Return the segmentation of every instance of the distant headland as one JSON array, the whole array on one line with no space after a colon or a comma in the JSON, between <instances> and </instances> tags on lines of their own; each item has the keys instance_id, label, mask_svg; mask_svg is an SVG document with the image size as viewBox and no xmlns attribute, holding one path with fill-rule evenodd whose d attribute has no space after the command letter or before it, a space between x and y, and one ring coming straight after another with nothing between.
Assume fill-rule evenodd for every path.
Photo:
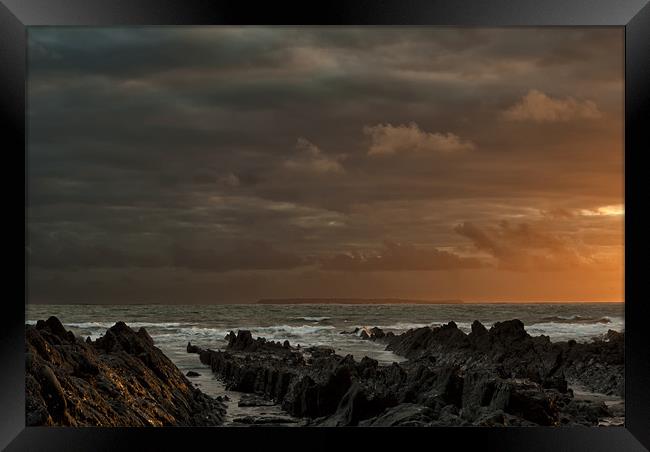
<instances>
[{"instance_id":1,"label":"distant headland","mask_svg":"<svg viewBox=\"0 0 650 452\"><path fill-rule=\"evenodd\" d=\"M461 304L464 302L458 299L440 300L405 299L401 298L269 298L257 300L257 304Z\"/></svg>"}]
</instances>

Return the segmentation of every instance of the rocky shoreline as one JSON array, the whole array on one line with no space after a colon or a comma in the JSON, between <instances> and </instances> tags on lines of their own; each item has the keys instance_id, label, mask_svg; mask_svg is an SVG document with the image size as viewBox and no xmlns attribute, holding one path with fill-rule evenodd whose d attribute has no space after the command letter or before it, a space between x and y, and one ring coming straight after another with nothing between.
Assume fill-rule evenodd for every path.
<instances>
[{"instance_id":1,"label":"rocky shoreline","mask_svg":"<svg viewBox=\"0 0 650 452\"><path fill-rule=\"evenodd\" d=\"M135 331L119 321L97 340L83 339L66 330L55 316L44 321L40 319L35 326L26 325L26 426L33 426L205 426L222 425L226 409L222 401L209 397L194 387L181 371L157 348L144 328Z\"/></svg>"},{"instance_id":2,"label":"rocky shoreline","mask_svg":"<svg viewBox=\"0 0 650 452\"><path fill-rule=\"evenodd\" d=\"M452 322L439 327L414 329L400 335L386 334L379 327L355 332L361 339L386 343L386 349L409 359L404 362L381 367L376 360L365 357L356 362L351 355L339 356L329 347L301 348L260 338L254 339L249 331L228 334L228 346L222 351L205 350L188 343L187 352L199 354L200 362L210 366L215 375L222 379L228 389L256 395L263 402L276 403L292 416L311 426L447 426L451 425L516 426L606 425L608 419L623 419L623 403L609 405L599 398L576 396L570 386L576 384L595 392L622 398L624 389L623 368L623 334L611 331L603 338L590 343L552 342L545 336L531 337L518 319L497 323L488 330L479 322L474 322L471 333L465 334Z\"/></svg>"},{"instance_id":3,"label":"rocky shoreline","mask_svg":"<svg viewBox=\"0 0 650 452\"><path fill-rule=\"evenodd\" d=\"M237 391L235 401L207 396L187 379L198 375L195 371L184 374L158 349L144 327L136 332L120 321L95 341L74 336L55 316L32 325L26 325L26 426L218 426L230 417L229 425L302 426L522 426L622 425L624 414L623 344L625 335L610 330L604 337L589 343L551 342L547 336L530 337L520 320L500 322L488 329L476 321L467 335L453 322L436 327L417 328L398 335L375 328L363 328L340 334L355 334L359 340L375 341L407 361L384 366L367 356L357 362L351 355L339 356L331 347L302 347L253 337L249 330L228 333L224 350L205 350L188 342L187 352L198 354L200 362L207 365L228 390ZM227 402L243 408L226 413Z\"/></svg>"}]
</instances>

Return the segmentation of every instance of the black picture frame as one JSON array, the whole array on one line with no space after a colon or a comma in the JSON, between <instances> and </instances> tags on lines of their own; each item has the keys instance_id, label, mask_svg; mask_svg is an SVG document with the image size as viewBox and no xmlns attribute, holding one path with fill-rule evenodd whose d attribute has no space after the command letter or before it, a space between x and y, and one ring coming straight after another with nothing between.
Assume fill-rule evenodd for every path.
<instances>
[{"instance_id":1,"label":"black picture frame","mask_svg":"<svg viewBox=\"0 0 650 452\"><path fill-rule=\"evenodd\" d=\"M427 0L362 0L291 3L205 0L0 0L0 109L4 155L25 156L25 208L27 204L27 166L25 110L26 94L26 28L38 25L108 26L113 25L347 25L540 26L612 26L625 28L625 312L626 344L625 348L626 408L625 427L595 428L511 428L503 429L467 427L424 429L287 429L239 429L189 428L136 429L118 428L25 428L24 337L25 305L14 295L5 299L3 324L0 330L0 354L3 367L0 373L0 446L12 450L114 450L120 448L150 450L197 448L199 440L212 447L251 447L258 442L286 446L292 443L299 447L351 447L340 435L363 442L365 447L373 447L391 439L404 442L406 447L437 447L444 442L455 448L479 447L484 450L572 450L604 451L643 450L650 447L650 330L647 326L650 301L644 299L648 223L643 213L647 196L643 160L650 148L648 129L650 113L650 6L647 0ZM5 179L5 192L12 193L17 189ZM29 299L25 275L24 304ZM7 168L6 173L18 173Z\"/></svg>"}]
</instances>

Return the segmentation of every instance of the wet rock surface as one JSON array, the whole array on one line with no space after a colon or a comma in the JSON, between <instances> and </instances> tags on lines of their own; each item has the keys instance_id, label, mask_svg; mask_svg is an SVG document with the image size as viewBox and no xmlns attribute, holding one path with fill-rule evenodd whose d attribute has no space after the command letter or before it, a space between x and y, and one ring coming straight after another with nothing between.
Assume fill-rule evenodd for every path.
<instances>
[{"instance_id":1,"label":"wet rock surface","mask_svg":"<svg viewBox=\"0 0 650 452\"><path fill-rule=\"evenodd\" d=\"M193 386L177 367L158 349L145 329L134 331L122 322L118 322L96 341L84 340L66 329L56 317L51 317L46 321L39 320L35 326L26 325L26 426L196 426L221 425L226 411L223 403L204 394Z\"/></svg>"},{"instance_id":2,"label":"wet rock surface","mask_svg":"<svg viewBox=\"0 0 650 452\"><path fill-rule=\"evenodd\" d=\"M498 323L489 329L474 321L471 333L465 334L453 322L439 327L414 329L397 336L375 328L352 331L361 339L383 342L388 349L409 359L404 362L381 367L376 360L365 357L357 362L351 355L339 356L329 347L294 348L287 342L281 343L253 337L247 330L227 335L228 345L224 351L203 350L196 346L187 345L230 389L256 395L250 400L267 401L280 405L283 410L311 426L434 426L438 425L519 426L600 425L603 419L617 415L621 410L603 402L577 399L569 387L567 379L574 379L590 390L617 395L622 394L623 368L623 334L611 332L604 339L581 345L572 341L552 343L547 336L531 337L519 320ZM265 422L258 419L237 422L254 424Z\"/></svg>"},{"instance_id":3,"label":"wet rock surface","mask_svg":"<svg viewBox=\"0 0 650 452\"><path fill-rule=\"evenodd\" d=\"M235 423L253 425L258 425L279 426L287 424L296 424L300 422L300 421L294 418L287 417L271 416L246 416L244 417L236 418L232 421Z\"/></svg>"},{"instance_id":4,"label":"wet rock surface","mask_svg":"<svg viewBox=\"0 0 650 452\"><path fill-rule=\"evenodd\" d=\"M425 327L409 331L399 336L382 340L387 343L387 349L409 358L430 357L440 363L459 364L469 368L491 368L501 376L511 378L525 378L540 384L545 388L553 388L565 393L568 382L577 383L591 391L623 397L624 391L624 334L610 330L605 336L589 343L578 343L574 341L553 342L546 336L531 337L526 331L522 322L516 319L497 323L488 330L478 321L473 322L471 331L468 335L458 329L454 322L434 328Z\"/></svg>"},{"instance_id":5,"label":"wet rock surface","mask_svg":"<svg viewBox=\"0 0 650 452\"><path fill-rule=\"evenodd\" d=\"M256 394L243 394L240 399L238 403L238 407L254 407L273 406L277 404L275 402L264 397Z\"/></svg>"}]
</instances>

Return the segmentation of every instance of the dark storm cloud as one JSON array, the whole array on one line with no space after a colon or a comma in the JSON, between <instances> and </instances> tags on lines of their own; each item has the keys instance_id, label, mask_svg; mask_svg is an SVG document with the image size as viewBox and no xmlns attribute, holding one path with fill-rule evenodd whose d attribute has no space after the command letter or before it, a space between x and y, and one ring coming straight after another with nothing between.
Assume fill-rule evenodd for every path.
<instances>
[{"instance_id":1,"label":"dark storm cloud","mask_svg":"<svg viewBox=\"0 0 650 452\"><path fill-rule=\"evenodd\" d=\"M476 248L481 251L485 251L496 259L500 268L518 271L531 271L535 270L550 271L558 271L581 268L597 268L604 264L593 257L591 249L572 238L544 231L528 223L512 224L504 220L495 227L480 227L474 224L466 222L457 226L454 230L459 234L471 240Z\"/></svg>"},{"instance_id":2,"label":"dark storm cloud","mask_svg":"<svg viewBox=\"0 0 650 452\"><path fill-rule=\"evenodd\" d=\"M92 234L82 235L67 231L52 231L47 234L40 234L30 231L30 238L27 249L27 259L31 267L76 270L91 268L158 267L169 265L169 260L167 256L154 246L140 250L118 246L109 239ZM151 241L139 241L139 247L151 245Z\"/></svg>"},{"instance_id":3,"label":"dark storm cloud","mask_svg":"<svg viewBox=\"0 0 650 452\"><path fill-rule=\"evenodd\" d=\"M461 257L448 251L433 249L420 249L412 245L386 241L380 250L367 253L356 252L345 254L340 254L322 259L321 266L324 270L359 272L374 271L426 271L480 268L486 265L478 259Z\"/></svg>"},{"instance_id":4,"label":"dark storm cloud","mask_svg":"<svg viewBox=\"0 0 650 452\"><path fill-rule=\"evenodd\" d=\"M260 241L243 241L230 246L228 250L217 250L201 248L188 248L181 245L176 245L173 250L173 262L176 267L220 272L234 270L275 270L296 268L305 265L305 260L293 254L275 249L268 243Z\"/></svg>"},{"instance_id":5,"label":"dark storm cloud","mask_svg":"<svg viewBox=\"0 0 650 452\"><path fill-rule=\"evenodd\" d=\"M196 237L185 237L183 242L169 242L165 236L156 236L152 234L137 234L132 231L120 235L116 230L109 235L105 233L58 231L51 229L48 234L36 233L30 230L30 242L26 251L30 266L41 268L64 269L78 270L92 268L152 268L171 267L195 270L221 272L240 270L269 270L290 269L307 265L306 260L294 254L276 249L270 244L261 240L241 240L234 243L221 243L219 247L205 243L197 244ZM119 235L119 241L110 240Z\"/></svg>"},{"instance_id":6,"label":"dark storm cloud","mask_svg":"<svg viewBox=\"0 0 650 452\"><path fill-rule=\"evenodd\" d=\"M282 47L275 43L274 33L261 30L249 36L244 32L242 36L234 29L210 37L208 29L143 27L127 29L71 28L63 31L59 28L31 29L30 51L32 60L31 70L47 75L82 73L86 76L107 76L121 79L153 74L181 68L199 68L225 66L237 66L250 64L252 56L256 57L255 64L263 66L276 63L278 58L270 49L282 51Z\"/></svg>"},{"instance_id":7,"label":"dark storm cloud","mask_svg":"<svg viewBox=\"0 0 650 452\"><path fill-rule=\"evenodd\" d=\"M614 29L474 29L418 27L220 27L42 28L29 30L28 122L29 162L28 249L39 283L64 297L63 285L80 296L92 286L47 274L64 269L74 270L75 278L90 278L83 269L96 269L92 281L128 286L117 272L130 270L135 281L160 281L169 269L188 272L178 286L193 284L201 290L252 293L243 282L198 282L201 274L229 275L233 272L295 271L339 255L327 265L364 269L405 267L415 270L471 267L478 263L465 255L472 242L452 230L461 220L486 225L502 219L555 220L548 228L555 233L577 219L586 227L584 237L607 255L616 241L613 218L580 216L577 211L622 204L622 32ZM375 250L387 236L405 246ZM314 278L314 289L337 283ZM565 209L572 217L543 215ZM299 284L289 272L285 284Z\"/></svg>"}]
</instances>

